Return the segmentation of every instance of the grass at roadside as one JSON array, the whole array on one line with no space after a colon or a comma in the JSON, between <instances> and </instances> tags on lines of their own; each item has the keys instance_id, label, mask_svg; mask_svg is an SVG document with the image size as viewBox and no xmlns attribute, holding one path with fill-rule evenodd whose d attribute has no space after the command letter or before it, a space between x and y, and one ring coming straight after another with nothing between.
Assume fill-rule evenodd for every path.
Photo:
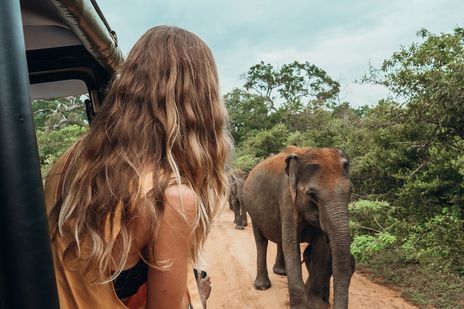
<instances>
[{"instance_id":1,"label":"grass at roadside","mask_svg":"<svg viewBox=\"0 0 464 309\"><path fill-rule=\"evenodd\" d=\"M438 270L431 267L427 269L416 263L408 263L401 259L399 254L390 251L375 255L366 263L357 263L357 271L374 281L387 285L393 286L401 291L403 297L421 308L431 308L464 309L464 277L454 273Z\"/></svg>"}]
</instances>

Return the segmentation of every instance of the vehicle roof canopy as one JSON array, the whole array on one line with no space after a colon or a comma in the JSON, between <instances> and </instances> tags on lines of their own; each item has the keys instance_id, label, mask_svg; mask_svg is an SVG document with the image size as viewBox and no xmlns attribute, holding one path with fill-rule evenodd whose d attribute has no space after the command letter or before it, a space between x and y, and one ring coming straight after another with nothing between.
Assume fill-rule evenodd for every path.
<instances>
[{"instance_id":1,"label":"vehicle roof canopy","mask_svg":"<svg viewBox=\"0 0 464 309\"><path fill-rule=\"evenodd\" d=\"M110 27L100 10L95 0L21 0L21 10L26 49L31 86L31 94L33 98L42 98L75 95L83 94L102 87L118 69L124 58L122 53L118 46L116 34Z\"/></svg>"}]
</instances>

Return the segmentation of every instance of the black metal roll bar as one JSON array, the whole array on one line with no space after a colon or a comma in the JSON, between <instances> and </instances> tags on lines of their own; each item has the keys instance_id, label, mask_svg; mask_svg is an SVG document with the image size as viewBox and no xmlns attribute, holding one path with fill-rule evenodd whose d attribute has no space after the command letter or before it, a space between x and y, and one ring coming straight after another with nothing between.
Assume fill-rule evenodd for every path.
<instances>
[{"instance_id":1,"label":"black metal roll bar","mask_svg":"<svg viewBox=\"0 0 464 309\"><path fill-rule=\"evenodd\" d=\"M46 4L52 4L51 9L56 9L56 14L61 17L83 45L36 50L26 52L21 15L20 0L2 0L0 11L0 308L13 308L26 309L39 308L54 309L59 307L51 254L39 159L31 106L30 83L37 83L74 78L83 79L89 88L90 98L103 96L106 84L124 60L121 52L117 45L116 35L109 27L95 0L39 0ZM87 99L87 113L93 112Z\"/></svg>"},{"instance_id":2,"label":"black metal roll bar","mask_svg":"<svg viewBox=\"0 0 464 309\"><path fill-rule=\"evenodd\" d=\"M24 38L22 29L20 5L18 0L3 0L0 12L0 206L1 286L1 308L59 308L51 257L38 152L33 121Z\"/></svg>"},{"instance_id":3,"label":"black metal roll bar","mask_svg":"<svg viewBox=\"0 0 464 309\"><path fill-rule=\"evenodd\" d=\"M56 7L59 14L82 43L83 45L94 57L104 67L111 72L114 72L124 60L123 54L118 47L117 37L115 32L111 30L108 23L104 17L95 0L48 0L52 5Z\"/></svg>"}]
</instances>

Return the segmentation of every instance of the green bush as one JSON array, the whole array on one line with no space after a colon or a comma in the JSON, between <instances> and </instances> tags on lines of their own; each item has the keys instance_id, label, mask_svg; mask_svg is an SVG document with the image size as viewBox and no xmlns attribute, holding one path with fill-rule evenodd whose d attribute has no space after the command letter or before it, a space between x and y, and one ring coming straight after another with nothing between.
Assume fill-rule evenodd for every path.
<instances>
[{"instance_id":1,"label":"green bush","mask_svg":"<svg viewBox=\"0 0 464 309\"><path fill-rule=\"evenodd\" d=\"M357 261L363 262L367 262L373 255L382 251L394 244L397 240L396 236L387 232L380 232L375 234L375 236L369 235L355 235L351 245L351 252Z\"/></svg>"},{"instance_id":2,"label":"green bush","mask_svg":"<svg viewBox=\"0 0 464 309\"><path fill-rule=\"evenodd\" d=\"M261 159L253 156L249 154L244 154L244 155L237 157L234 162L234 167L244 171L248 171L252 169L256 164L260 162Z\"/></svg>"},{"instance_id":3,"label":"green bush","mask_svg":"<svg viewBox=\"0 0 464 309\"><path fill-rule=\"evenodd\" d=\"M295 132L290 133L287 139L287 145L292 145L300 147L302 147L314 145L314 142L309 138L299 131L295 131Z\"/></svg>"},{"instance_id":4,"label":"green bush","mask_svg":"<svg viewBox=\"0 0 464 309\"><path fill-rule=\"evenodd\" d=\"M410 261L416 261L425 266L446 271L454 270L464 275L464 221L447 209L443 209L442 213L433 217L423 224L416 225L401 247L406 259Z\"/></svg>"},{"instance_id":5,"label":"green bush","mask_svg":"<svg viewBox=\"0 0 464 309\"><path fill-rule=\"evenodd\" d=\"M41 165L42 177L45 178L49 170L59 156L81 136L87 131L87 127L83 127L78 125L70 125L60 129L45 131L37 130L36 134L39 147L39 156Z\"/></svg>"},{"instance_id":6,"label":"green bush","mask_svg":"<svg viewBox=\"0 0 464 309\"><path fill-rule=\"evenodd\" d=\"M401 222L393 216L396 209L387 202L381 201L357 200L359 201L354 202L349 205L350 219L350 225L354 234L366 234L371 235L386 231L390 231Z\"/></svg>"},{"instance_id":7,"label":"green bush","mask_svg":"<svg viewBox=\"0 0 464 309\"><path fill-rule=\"evenodd\" d=\"M352 253L357 261L366 262L375 254L390 247L396 243L398 239L394 232L396 227L400 225L401 222L393 216L395 209L389 203L381 201L377 201L359 200L349 205L350 217L350 225L353 237L351 248Z\"/></svg>"},{"instance_id":8,"label":"green bush","mask_svg":"<svg viewBox=\"0 0 464 309\"><path fill-rule=\"evenodd\" d=\"M284 147L285 149L288 133L289 133L287 127L283 124L279 124L268 130L263 130L258 132L254 135L248 137L243 146L243 152L247 154L251 155L257 158L263 158L267 157L270 153L276 153L280 152Z\"/></svg>"}]
</instances>

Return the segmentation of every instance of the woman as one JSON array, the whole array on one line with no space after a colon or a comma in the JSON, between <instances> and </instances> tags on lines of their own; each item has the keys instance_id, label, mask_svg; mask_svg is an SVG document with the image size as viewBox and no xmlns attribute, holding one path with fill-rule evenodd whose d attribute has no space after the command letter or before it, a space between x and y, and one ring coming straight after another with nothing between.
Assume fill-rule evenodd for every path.
<instances>
[{"instance_id":1,"label":"woman","mask_svg":"<svg viewBox=\"0 0 464 309\"><path fill-rule=\"evenodd\" d=\"M163 308L176 309L188 307L187 274L189 261L201 264L201 250L215 214L227 201L227 180L224 167L230 142L225 130L227 114L219 93L216 66L210 50L204 42L192 33L175 27L159 26L149 30L137 41L108 90L104 103L93 121L89 131L60 158L50 172L46 184L46 203L49 215L56 277L61 308L127 308L131 298L142 286L146 291L146 308Z\"/></svg>"}]
</instances>

